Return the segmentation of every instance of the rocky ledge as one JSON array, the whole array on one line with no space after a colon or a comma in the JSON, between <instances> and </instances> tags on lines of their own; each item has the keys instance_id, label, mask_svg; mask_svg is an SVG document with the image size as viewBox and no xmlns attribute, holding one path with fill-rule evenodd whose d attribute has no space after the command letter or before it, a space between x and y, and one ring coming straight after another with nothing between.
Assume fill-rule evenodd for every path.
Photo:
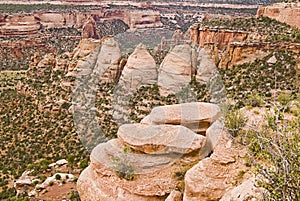
<instances>
[{"instance_id":1,"label":"rocky ledge","mask_svg":"<svg viewBox=\"0 0 300 201\"><path fill-rule=\"evenodd\" d=\"M206 122L212 123L216 121L221 113L217 105L206 103L194 103L161 106L153 109L149 115L139 124L125 124L120 127L118 131L118 138L98 145L91 153L91 163L89 167L83 171L78 181L78 190L82 200L152 200L165 200L170 193L177 189L178 182L175 176L178 170L190 164L194 164L200 159L200 155L205 158L213 149L213 147L206 144L219 137L210 135L205 136L196 133L181 124L196 124L201 125ZM213 135L220 135L220 132ZM205 157L202 153L206 153Z\"/></svg>"}]
</instances>

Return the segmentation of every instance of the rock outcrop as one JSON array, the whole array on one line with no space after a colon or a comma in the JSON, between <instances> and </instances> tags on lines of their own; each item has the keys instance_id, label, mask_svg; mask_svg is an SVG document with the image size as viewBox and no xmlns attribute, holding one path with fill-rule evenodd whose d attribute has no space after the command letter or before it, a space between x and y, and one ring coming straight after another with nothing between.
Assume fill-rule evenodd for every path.
<instances>
[{"instance_id":1,"label":"rock outcrop","mask_svg":"<svg viewBox=\"0 0 300 201\"><path fill-rule=\"evenodd\" d=\"M145 86L155 84L157 81L157 68L156 63L155 61L146 48L143 44L139 44L135 49L133 53L130 55L124 68L121 75L120 79L119 84L123 86L127 89L136 89L140 87L141 86Z\"/></svg>"},{"instance_id":2,"label":"rock outcrop","mask_svg":"<svg viewBox=\"0 0 300 201\"><path fill-rule=\"evenodd\" d=\"M254 61L256 60L254 59L261 59L272 51L276 49L277 50L285 50L293 52L299 55L300 51L300 45L296 43L285 43L281 42L277 43L259 42L255 43L239 43L235 42L237 43L232 43L227 46L222 53L220 57L220 59L217 64L219 68L224 68L228 67L230 68L235 65L239 65L245 63L250 63ZM211 49L215 46L207 44L205 47L207 49ZM212 55L213 58L217 55ZM215 53L212 50L211 53Z\"/></svg>"},{"instance_id":3,"label":"rock outcrop","mask_svg":"<svg viewBox=\"0 0 300 201\"><path fill-rule=\"evenodd\" d=\"M260 6L257 12L257 16L265 16L288 24L295 27L300 28L300 3L298 2L294 2L296 3L278 3L267 6L261 7Z\"/></svg>"},{"instance_id":4,"label":"rock outcrop","mask_svg":"<svg viewBox=\"0 0 300 201\"><path fill-rule=\"evenodd\" d=\"M32 14L25 14L11 15L9 14L0 16L0 36L30 36L38 34L38 31L45 27L46 29L53 28L63 28L74 27L80 30L84 25L88 17L92 15L96 20L98 22L102 22L106 20L114 20L118 19L123 21L132 29L137 28L160 27L163 25L161 24L159 12L150 10L145 11L137 10L115 9L101 9L99 10L95 10L80 12L81 11L68 12L46 11L37 11Z\"/></svg>"},{"instance_id":5,"label":"rock outcrop","mask_svg":"<svg viewBox=\"0 0 300 201\"><path fill-rule=\"evenodd\" d=\"M196 163L199 159L199 153L205 147L206 137L195 133L191 130L183 126L178 125L162 124L167 122L163 120L161 125L133 124L126 124L120 127L118 133L118 138L101 144L94 148L91 154L91 164L81 174L78 180L77 186L80 196L83 201L105 200L128 201L132 201L139 200L143 201L182 200L182 193L178 192L176 187L179 182L174 175L181 174L180 171L191 163ZM191 112L192 108L186 107L183 104L174 106L163 106L167 109L159 108L163 111L172 111L173 115L169 121L174 123L183 122L190 124L200 120L194 114L191 118L183 113L179 108L185 108ZM191 103L190 106L195 106L194 110L200 112L197 106L201 106L202 117L200 119L213 121L217 119L219 109L218 106L205 103ZM217 109L212 113L211 108ZM156 116L155 111L151 114Z\"/></svg>"},{"instance_id":6,"label":"rock outcrop","mask_svg":"<svg viewBox=\"0 0 300 201\"><path fill-rule=\"evenodd\" d=\"M211 58L208 51L204 48L203 48L199 51L197 61L198 64L197 69L196 79L198 82L206 84L210 79L210 78L216 74L217 70L216 64L214 62Z\"/></svg>"},{"instance_id":7,"label":"rock outcrop","mask_svg":"<svg viewBox=\"0 0 300 201\"><path fill-rule=\"evenodd\" d=\"M125 144L136 150L149 154L161 154L178 153L187 154L194 151L201 149L204 145L205 137L198 135L187 128L183 126L177 125L156 125L134 124L125 124L120 127L118 131L118 136L121 141Z\"/></svg>"},{"instance_id":8,"label":"rock outcrop","mask_svg":"<svg viewBox=\"0 0 300 201\"><path fill-rule=\"evenodd\" d=\"M179 92L190 83L193 74L195 70L194 67L195 54L193 49L189 45L185 44L186 45L178 45L173 48L170 51L164 59L159 68L158 81L159 90L161 95L165 96Z\"/></svg>"},{"instance_id":9,"label":"rock outcrop","mask_svg":"<svg viewBox=\"0 0 300 201\"><path fill-rule=\"evenodd\" d=\"M262 188L257 187L257 185L254 177L248 179L242 183L242 184L227 192L225 194L221 199L220 201L233 201L231 200L238 201L244 201L253 200L257 201L259 200L263 200L263 192L264 192Z\"/></svg>"},{"instance_id":10,"label":"rock outcrop","mask_svg":"<svg viewBox=\"0 0 300 201\"><path fill-rule=\"evenodd\" d=\"M193 102L191 103L186 103L174 105L164 106L160 106L153 108L150 114L146 118L141 121L141 123L146 124L158 125L165 124L178 125L182 125L192 130L197 133L205 134L205 132L211 123L213 122L221 116L221 112L219 107L213 104L207 103L199 103Z\"/></svg>"},{"instance_id":11,"label":"rock outcrop","mask_svg":"<svg viewBox=\"0 0 300 201\"><path fill-rule=\"evenodd\" d=\"M246 172L247 168L244 164L244 158L246 154L246 150L242 149L238 145L234 144L228 133L226 131L222 131L222 133L218 140L215 146L213 154L208 158L203 159L189 170L187 172L185 176L185 189L184 194L183 201L200 201L220 200L227 190L232 189L236 184L239 179L239 174L241 171Z\"/></svg>"},{"instance_id":12,"label":"rock outcrop","mask_svg":"<svg viewBox=\"0 0 300 201\"><path fill-rule=\"evenodd\" d=\"M190 34L190 38L193 44L194 44L198 45L202 47L207 43L212 43L217 45L219 49L224 49L229 43L236 42L243 42L247 40L250 36L250 32L241 31L235 30L230 30L220 29L216 28L202 27L198 24L193 24L195 25L191 26L189 30Z\"/></svg>"},{"instance_id":13,"label":"rock outcrop","mask_svg":"<svg viewBox=\"0 0 300 201\"><path fill-rule=\"evenodd\" d=\"M121 59L121 53L119 45L117 41L112 37L110 37L102 39L102 44L97 60L96 67L100 69L100 82L103 83L110 83L116 81L118 75L120 70L119 67L119 63Z\"/></svg>"},{"instance_id":14,"label":"rock outcrop","mask_svg":"<svg viewBox=\"0 0 300 201\"><path fill-rule=\"evenodd\" d=\"M86 22L83 26L82 31L82 39L92 38L95 39L100 39L100 35L98 29L97 31L96 23L93 17L90 16Z\"/></svg>"},{"instance_id":15,"label":"rock outcrop","mask_svg":"<svg viewBox=\"0 0 300 201\"><path fill-rule=\"evenodd\" d=\"M79 71L81 75L86 75L92 73L99 76L99 83L108 83L116 81L117 75L119 72L119 63L121 59L121 54L119 44L115 41L113 37L105 37L100 40L90 39L83 39L73 53L73 58L77 58L75 62L70 64L68 68L68 76L76 76ZM79 61L78 58L83 58Z\"/></svg>"}]
</instances>

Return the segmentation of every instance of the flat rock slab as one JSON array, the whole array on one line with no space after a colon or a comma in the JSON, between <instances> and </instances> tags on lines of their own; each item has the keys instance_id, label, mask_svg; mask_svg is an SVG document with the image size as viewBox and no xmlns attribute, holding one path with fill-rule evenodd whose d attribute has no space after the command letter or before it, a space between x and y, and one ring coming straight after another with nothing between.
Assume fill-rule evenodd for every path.
<instances>
[{"instance_id":1,"label":"flat rock slab","mask_svg":"<svg viewBox=\"0 0 300 201\"><path fill-rule=\"evenodd\" d=\"M151 122L153 124L165 124L182 125L186 126L187 125L200 125L205 122L211 123L218 119L221 115L221 111L219 107L215 104L200 102L192 102L190 103L186 103L171 105L161 106L153 108L149 116L147 116L147 122ZM202 128L197 128L200 129Z\"/></svg>"},{"instance_id":2,"label":"flat rock slab","mask_svg":"<svg viewBox=\"0 0 300 201\"><path fill-rule=\"evenodd\" d=\"M104 168L108 170L114 170L115 162L118 160L125 163L133 169L136 174L145 174L153 172L167 167L173 164L181 155L175 154L144 154L140 153L126 152L124 146L119 139L114 139L104 143L100 144L94 148L90 156L92 165L100 169Z\"/></svg>"},{"instance_id":3,"label":"flat rock slab","mask_svg":"<svg viewBox=\"0 0 300 201\"><path fill-rule=\"evenodd\" d=\"M156 125L134 124L125 124L120 127L118 131L118 138L125 144L136 150L146 153L153 154L162 154L175 153L186 154L192 152L196 150L200 150L204 145L205 141L205 137L197 134L191 130L183 126L177 125Z\"/></svg>"}]
</instances>

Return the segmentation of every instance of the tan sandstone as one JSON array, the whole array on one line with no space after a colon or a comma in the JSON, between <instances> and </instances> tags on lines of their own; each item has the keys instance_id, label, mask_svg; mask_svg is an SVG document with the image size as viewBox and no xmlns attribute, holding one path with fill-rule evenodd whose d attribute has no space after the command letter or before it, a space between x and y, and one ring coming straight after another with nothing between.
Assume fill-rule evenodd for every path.
<instances>
[{"instance_id":1,"label":"tan sandstone","mask_svg":"<svg viewBox=\"0 0 300 201\"><path fill-rule=\"evenodd\" d=\"M126 144L134 149L147 153L157 154L174 153L172 152L186 154L196 150L200 150L203 146L205 141L205 137L198 135L187 128L182 126L166 125L154 125L132 124L125 124L120 127L118 131L118 138Z\"/></svg>"},{"instance_id":2,"label":"tan sandstone","mask_svg":"<svg viewBox=\"0 0 300 201\"><path fill-rule=\"evenodd\" d=\"M119 83L121 85L128 89L136 89L140 87L141 86L145 86L155 84L157 81L157 68L156 63L155 61L146 48L143 44L139 44L135 49L133 53L130 55L124 68L121 75Z\"/></svg>"}]
</instances>

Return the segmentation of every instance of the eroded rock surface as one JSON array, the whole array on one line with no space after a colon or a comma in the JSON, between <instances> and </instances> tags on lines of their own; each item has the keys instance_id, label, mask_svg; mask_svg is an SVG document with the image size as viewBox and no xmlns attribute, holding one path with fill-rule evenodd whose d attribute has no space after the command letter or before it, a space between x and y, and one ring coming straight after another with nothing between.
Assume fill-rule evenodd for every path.
<instances>
[{"instance_id":1,"label":"eroded rock surface","mask_svg":"<svg viewBox=\"0 0 300 201\"><path fill-rule=\"evenodd\" d=\"M281 22L283 22L295 27L300 28L300 3L298 2L294 2L296 3L278 3L271 5L270 5L263 7L259 7L259 8L257 12L257 16L265 16L270 18L275 19Z\"/></svg>"},{"instance_id":2,"label":"eroded rock surface","mask_svg":"<svg viewBox=\"0 0 300 201\"><path fill-rule=\"evenodd\" d=\"M78 180L77 186L80 196L83 201L105 200L128 201L134 201L138 200L145 201L158 201L162 200L175 201L182 200L182 193L178 191L178 184L183 181L178 180L178 175L184 174L186 168L198 162L200 158L200 153L210 153L213 146L204 146L207 140L205 136L200 135L181 125L175 125L181 122L190 123L205 121L212 123L219 118L220 109L216 105L205 103L189 103L166 106L158 108L158 113L155 107L148 117L151 119L148 123L138 124L125 124L120 127L118 133L118 138L98 145L93 150L91 154L91 162L88 168L83 171ZM170 118L160 118L161 112L168 113ZM193 115L192 110L201 112L201 115ZM206 147L211 150L203 151Z\"/></svg>"},{"instance_id":3,"label":"eroded rock surface","mask_svg":"<svg viewBox=\"0 0 300 201\"><path fill-rule=\"evenodd\" d=\"M231 141L229 134L223 131L221 136L218 140L217 144L212 155L208 158L203 159L189 170L187 172L185 176L185 189L183 201L203 201L220 200L227 190L233 188L238 180L238 176L240 171L245 171L248 169L244 164L245 151Z\"/></svg>"},{"instance_id":4,"label":"eroded rock surface","mask_svg":"<svg viewBox=\"0 0 300 201\"><path fill-rule=\"evenodd\" d=\"M198 135L187 128L182 126L166 125L154 125L132 124L125 124L120 127L118 131L118 136L123 142L136 150L141 151L145 153L156 153L154 154L162 153L171 153L173 152L186 154L199 149L203 147L205 141L205 137Z\"/></svg>"},{"instance_id":5,"label":"eroded rock surface","mask_svg":"<svg viewBox=\"0 0 300 201\"><path fill-rule=\"evenodd\" d=\"M91 38L96 39L100 39L100 35L97 29L96 23L93 17L89 17L85 24L84 25L82 31L82 39Z\"/></svg>"},{"instance_id":6,"label":"eroded rock surface","mask_svg":"<svg viewBox=\"0 0 300 201\"><path fill-rule=\"evenodd\" d=\"M170 94L174 94L180 91L189 84L194 73L194 67L192 66L194 58L193 57L193 50L190 45L178 45L173 48L167 55L164 59L159 69L158 79L158 83L159 89L161 95L166 96Z\"/></svg>"},{"instance_id":7,"label":"eroded rock surface","mask_svg":"<svg viewBox=\"0 0 300 201\"><path fill-rule=\"evenodd\" d=\"M192 130L197 133L204 133L209 126L209 124L213 122L221 116L221 111L219 107L215 104L195 102L190 103L176 104L174 105L160 106L153 108L151 112L141 123L148 124L163 124L182 125Z\"/></svg>"},{"instance_id":8,"label":"eroded rock surface","mask_svg":"<svg viewBox=\"0 0 300 201\"><path fill-rule=\"evenodd\" d=\"M124 68L119 83L124 86L128 89L136 89L140 87L141 86L145 86L155 84L157 81L157 67L155 61L146 48L143 44L139 44L135 49L133 53L130 55Z\"/></svg>"}]
</instances>

